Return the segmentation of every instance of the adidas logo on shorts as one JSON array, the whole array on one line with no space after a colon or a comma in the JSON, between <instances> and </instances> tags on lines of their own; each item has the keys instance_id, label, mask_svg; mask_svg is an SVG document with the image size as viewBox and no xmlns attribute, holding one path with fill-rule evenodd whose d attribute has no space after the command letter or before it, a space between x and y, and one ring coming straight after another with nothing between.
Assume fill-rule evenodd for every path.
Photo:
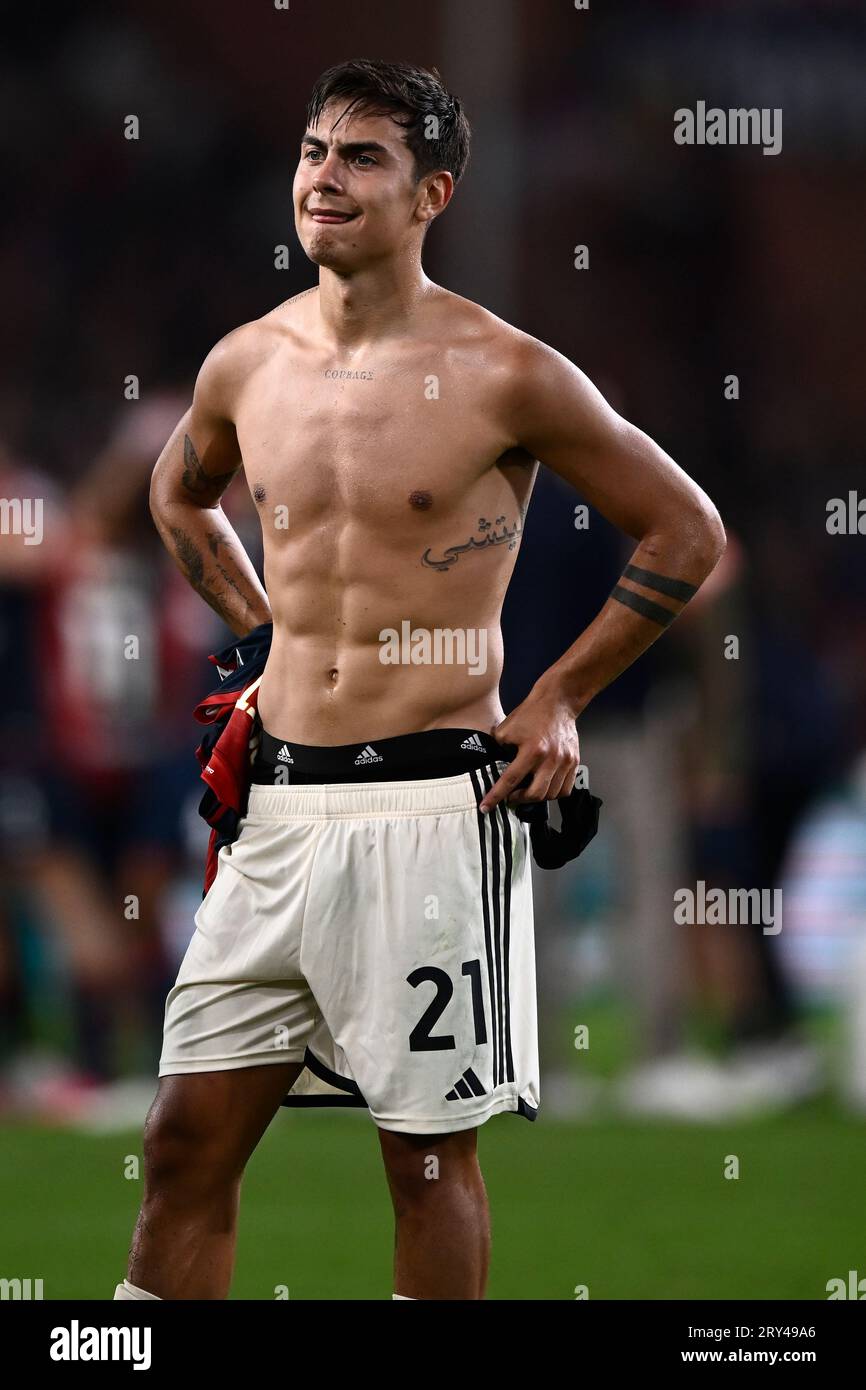
<instances>
[{"instance_id":1,"label":"adidas logo on shorts","mask_svg":"<svg viewBox=\"0 0 866 1390\"><path fill-rule=\"evenodd\" d=\"M288 764L293 764L294 761L286 744L284 743L276 755L278 761Z\"/></svg>"},{"instance_id":2,"label":"adidas logo on shorts","mask_svg":"<svg viewBox=\"0 0 866 1390\"><path fill-rule=\"evenodd\" d=\"M373 747L368 744L354 760L355 766L381 762L384 760L382 756L378 755Z\"/></svg>"},{"instance_id":3,"label":"adidas logo on shorts","mask_svg":"<svg viewBox=\"0 0 866 1390\"><path fill-rule=\"evenodd\" d=\"M478 734L474 733L460 744L462 750L480 751L482 752L486 751L482 742Z\"/></svg>"}]
</instances>

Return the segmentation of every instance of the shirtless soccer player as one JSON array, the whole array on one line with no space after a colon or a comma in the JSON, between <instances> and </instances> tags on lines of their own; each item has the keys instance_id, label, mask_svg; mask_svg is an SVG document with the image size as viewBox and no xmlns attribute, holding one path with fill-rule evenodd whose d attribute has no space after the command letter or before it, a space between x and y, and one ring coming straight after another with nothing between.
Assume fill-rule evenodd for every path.
<instances>
[{"instance_id":1,"label":"shirtless soccer player","mask_svg":"<svg viewBox=\"0 0 866 1390\"><path fill-rule=\"evenodd\" d=\"M217 874L196 916L196 930L167 1003L159 1088L145 1128L145 1193L120 1298L225 1299L230 1291L242 1171L291 1088L317 1080L367 1106L377 1128L396 1219L395 1298L483 1299L489 1260L489 1211L476 1151L477 1126L503 1111L534 1119L539 1098L529 827L514 807L569 795L580 763L576 721L590 700L652 643L715 566L726 544L720 517L705 493L647 436L623 419L562 355L425 277L420 258L426 229L447 207L468 157L469 124L435 73L400 64L357 60L325 72L311 98L293 189L297 236L319 271L318 285L227 335L203 362L191 404L156 464L150 498L156 526L191 583L239 637L272 621L272 643L258 693L254 780L236 841L220 849ZM600 613L506 718L498 693L502 659L500 614L539 460L566 480L637 544L630 562ZM241 468L261 516L266 593L219 503ZM394 635L422 634L418 661L395 659Z\"/></svg>"}]
</instances>

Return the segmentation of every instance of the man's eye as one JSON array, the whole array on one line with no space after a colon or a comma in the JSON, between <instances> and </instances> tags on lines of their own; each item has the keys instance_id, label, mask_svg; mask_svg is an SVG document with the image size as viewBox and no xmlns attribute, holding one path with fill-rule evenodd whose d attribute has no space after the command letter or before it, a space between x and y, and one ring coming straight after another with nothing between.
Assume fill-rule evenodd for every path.
<instances>
[{"instance_id":1,"label":"man's eye","mask_svg":"<svg viewBox=\"0 0 866 1390\"><path fill-rule=\"evenodd\" d=\"M368 164L375 164L379 163L369 154L357 154L354 157L354 163L359 164L361 160L367 160L367 164L362 165L366 169ZM306 150L303 155L304 160L309 160L320 155L325 153L324 150Z\"/></svg>"}]
</instances>

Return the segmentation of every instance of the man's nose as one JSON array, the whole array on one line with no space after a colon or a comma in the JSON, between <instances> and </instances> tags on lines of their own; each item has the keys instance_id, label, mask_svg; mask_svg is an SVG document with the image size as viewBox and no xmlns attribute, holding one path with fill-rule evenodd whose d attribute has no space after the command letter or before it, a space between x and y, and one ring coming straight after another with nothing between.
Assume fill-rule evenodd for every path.
<instances>
[{"instance_id":1,"label":"man's nose","mask_svg":"<svg viewBox=\"0 0 866 1390\"><path fill-rule=\"evenodd\" d=\"M340 170L339 160L334 153L329 153L323 161L315 165L312 186L317 191L325 189L337 189L341 187Z\"/></svg>"}]
</instances>

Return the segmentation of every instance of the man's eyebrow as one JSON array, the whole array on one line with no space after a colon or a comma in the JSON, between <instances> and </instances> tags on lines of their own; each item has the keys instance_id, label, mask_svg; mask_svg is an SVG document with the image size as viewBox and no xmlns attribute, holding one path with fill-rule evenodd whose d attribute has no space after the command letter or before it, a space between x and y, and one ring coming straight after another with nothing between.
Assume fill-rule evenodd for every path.
<instances>
[{"instance_id":1,"label":"man's eyebrow","mask_svg":"<svg viewBox=\"0 0 866 1390\"><path fill-rule=\"evenodd\" d=\"M343 142L337 142L336 146L340 154L356 154L371 151L385 154L389 153L387 147L378 142L370 140L371 141ZM302 138L301 145L308 144L325 151L329 148L324 141L308 132Z\"/></svg>"}]
</instances>

